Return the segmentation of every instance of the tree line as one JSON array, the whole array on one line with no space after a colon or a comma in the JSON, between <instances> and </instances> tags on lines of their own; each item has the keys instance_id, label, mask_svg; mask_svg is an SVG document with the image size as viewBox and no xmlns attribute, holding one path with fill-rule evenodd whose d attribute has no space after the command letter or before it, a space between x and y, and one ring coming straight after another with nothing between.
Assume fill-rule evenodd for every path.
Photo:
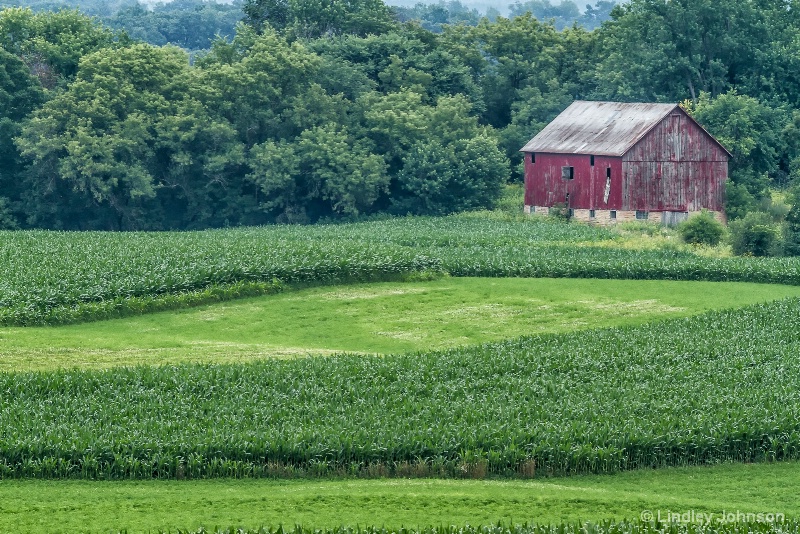
<instances>
[{"instance_id":1,"label":"tree line","mask_svg":"<svg viewBox=\"0 0 800 534\"><path fill-rule=\"evenodd\" d=\"M51 12L9 7L0 12L0 226L75 229L187 229L235 225L351 219L382 214L436 214L492 206L505 182L522 180L519 148L574 99L680 102L733 153L728 191L730 217L736 218L757 210L769 210L770 188L791 186L800 176L800 24L796 2L773 0L635 0L612 7L609 20L592 30L575 25L561 29L528 13L512 17L482 18L474 24L442 24L435 32L414 21L400 22L396 12L378 0L247 0L241 7L245 16L230 38L216 37L204 52L187 53L195 44L156 45L74 10Z\"/></svg>"}]
</instances>

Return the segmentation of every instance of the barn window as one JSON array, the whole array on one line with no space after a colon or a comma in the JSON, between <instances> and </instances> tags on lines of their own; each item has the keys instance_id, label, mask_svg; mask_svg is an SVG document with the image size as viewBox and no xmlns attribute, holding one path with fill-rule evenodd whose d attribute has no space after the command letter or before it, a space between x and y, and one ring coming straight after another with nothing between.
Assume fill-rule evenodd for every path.
<instances>
[{"instance_id":1,"label":"barn window","mask_svg":"<svg viewBox=\"0 0 800 534\"><path fill-rule=\"evenodd\" d=\"M531 163L535 163L535 153L531 153Z\"/></svg>"},{"instance_id":2,"label":"barn window","mask_svg":"<svg viewBox=\"0 0 800 534\"><path fill-rule=\"evenodd\" d=\"M647 220L649 215L648 211L638 210L636 212L636 219L639 220Z\"/></svg>"},{"instance_id":3,"label":"barn window","mask_svg":"<svg viewBox=\"0 0 800 534\"><path fill-rule=\"evenodd\" d=\"M590 165L593 166L595 165L595 157L596 156L592 155L590 157Z\"/></svg>"},{"instance_id":4,"label":"barn window","mask_svg":"<svg viewBox=\"0 0 800 534\"><path fill-rule=\"evenodd\" d=\"M611 177L611 168L609 167L608 166L606 174L608 179L612 178Z\"/></svg>"},{"instance_id":5,"label":"barn window","mask_svg":"<svg viewBox=\"0 0 800 534\"><path fill-rule=\"evenodd\" d=\"M617 218L617 214L616 210L611 210L609 215L610 219L615 219Z\"/></svg>"},{"instance_id":6,"label":"barn window","mask_svg":"<svg viewBox=\"0 0 800 534\"><path fill-rule=\"evenodd\" d=\"M562 169L562 178L564 179L568 179L570 180L574 178L574 167L568 166L563 166Z\"/></svg>"},{"instance_id":7,"label":"barn window","mask_svg":"<svg viewBox=\"0 0 800 534\"><path fill-rule=\"evenodd\" d=\"M592 219L596 218L595 217L595 211L594 209L590 209L589 212L589 217Z\"/></svg>"}]
</instances>

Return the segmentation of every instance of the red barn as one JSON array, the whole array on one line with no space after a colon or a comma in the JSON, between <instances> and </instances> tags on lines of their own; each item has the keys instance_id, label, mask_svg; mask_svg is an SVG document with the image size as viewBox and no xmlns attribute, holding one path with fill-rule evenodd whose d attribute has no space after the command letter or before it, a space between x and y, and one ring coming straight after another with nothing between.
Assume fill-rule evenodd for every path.
<instances>
[{"instance_id":1,"label":"red barn","mask_svg":"<svg viewBox=\"0 0 800 534\"><path fill-rule=\"evenodd\" d=\"M616 221L638 219L674 224L703 209L711 210L724 222L724 196L730 153L681 108L674 104L628 103L575 101L520 150L524 153L526 213L548 213L550 207L557 205L569 208L575 218L605 224Z\"/></svg>"}]
</instances>

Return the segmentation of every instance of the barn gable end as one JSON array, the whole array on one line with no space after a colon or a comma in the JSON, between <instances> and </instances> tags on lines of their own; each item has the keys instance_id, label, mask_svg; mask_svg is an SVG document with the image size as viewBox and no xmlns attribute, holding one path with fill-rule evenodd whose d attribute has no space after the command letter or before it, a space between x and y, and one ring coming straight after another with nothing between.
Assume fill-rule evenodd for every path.
<instances>
[{"instance_id":1,"label":"barn gable end","mask_svg":"<svg viewBox=\"0 0 800 534\"><path fill-rule=\"evenodd\" d=\"M675 105L668 115L662 118L659 122L623 154L623 161L693 161L697 162L706 161L727 162L730 156L727 150L680 107Z\"/></svg>"}]
</instances>

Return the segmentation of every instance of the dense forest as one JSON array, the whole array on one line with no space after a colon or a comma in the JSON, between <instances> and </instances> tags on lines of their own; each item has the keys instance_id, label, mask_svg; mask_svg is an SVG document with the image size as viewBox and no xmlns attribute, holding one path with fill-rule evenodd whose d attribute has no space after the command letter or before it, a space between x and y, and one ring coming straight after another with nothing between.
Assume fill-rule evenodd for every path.
<instances>
[{"instance_id":1,"label":"dense forest","mask_svg":"<svg viewBox=\"0 0 800 534\"><path fill-rule=\"evenodd\" d=\"M521 180L519 148L574 99L680 102L733 153L728 190L729 216L734 219L754 210L780 211L770 204L770 190L787 188L800 179L800 6L797 0L635 0L619 5L601 1L578 15L609 19L599 24L556 26L556 16L541 22L522 3L512 6L512 16L462 20L405 15L377 0L248 0L229 6L164 4L153 9L121 4L98 19L76 10L51 11L21 7L0 10L0 227L127 230L186 229L234 225L350 219L381 214L436 214L492 206L505 182Z\"/></svg>"}]
</instances>

